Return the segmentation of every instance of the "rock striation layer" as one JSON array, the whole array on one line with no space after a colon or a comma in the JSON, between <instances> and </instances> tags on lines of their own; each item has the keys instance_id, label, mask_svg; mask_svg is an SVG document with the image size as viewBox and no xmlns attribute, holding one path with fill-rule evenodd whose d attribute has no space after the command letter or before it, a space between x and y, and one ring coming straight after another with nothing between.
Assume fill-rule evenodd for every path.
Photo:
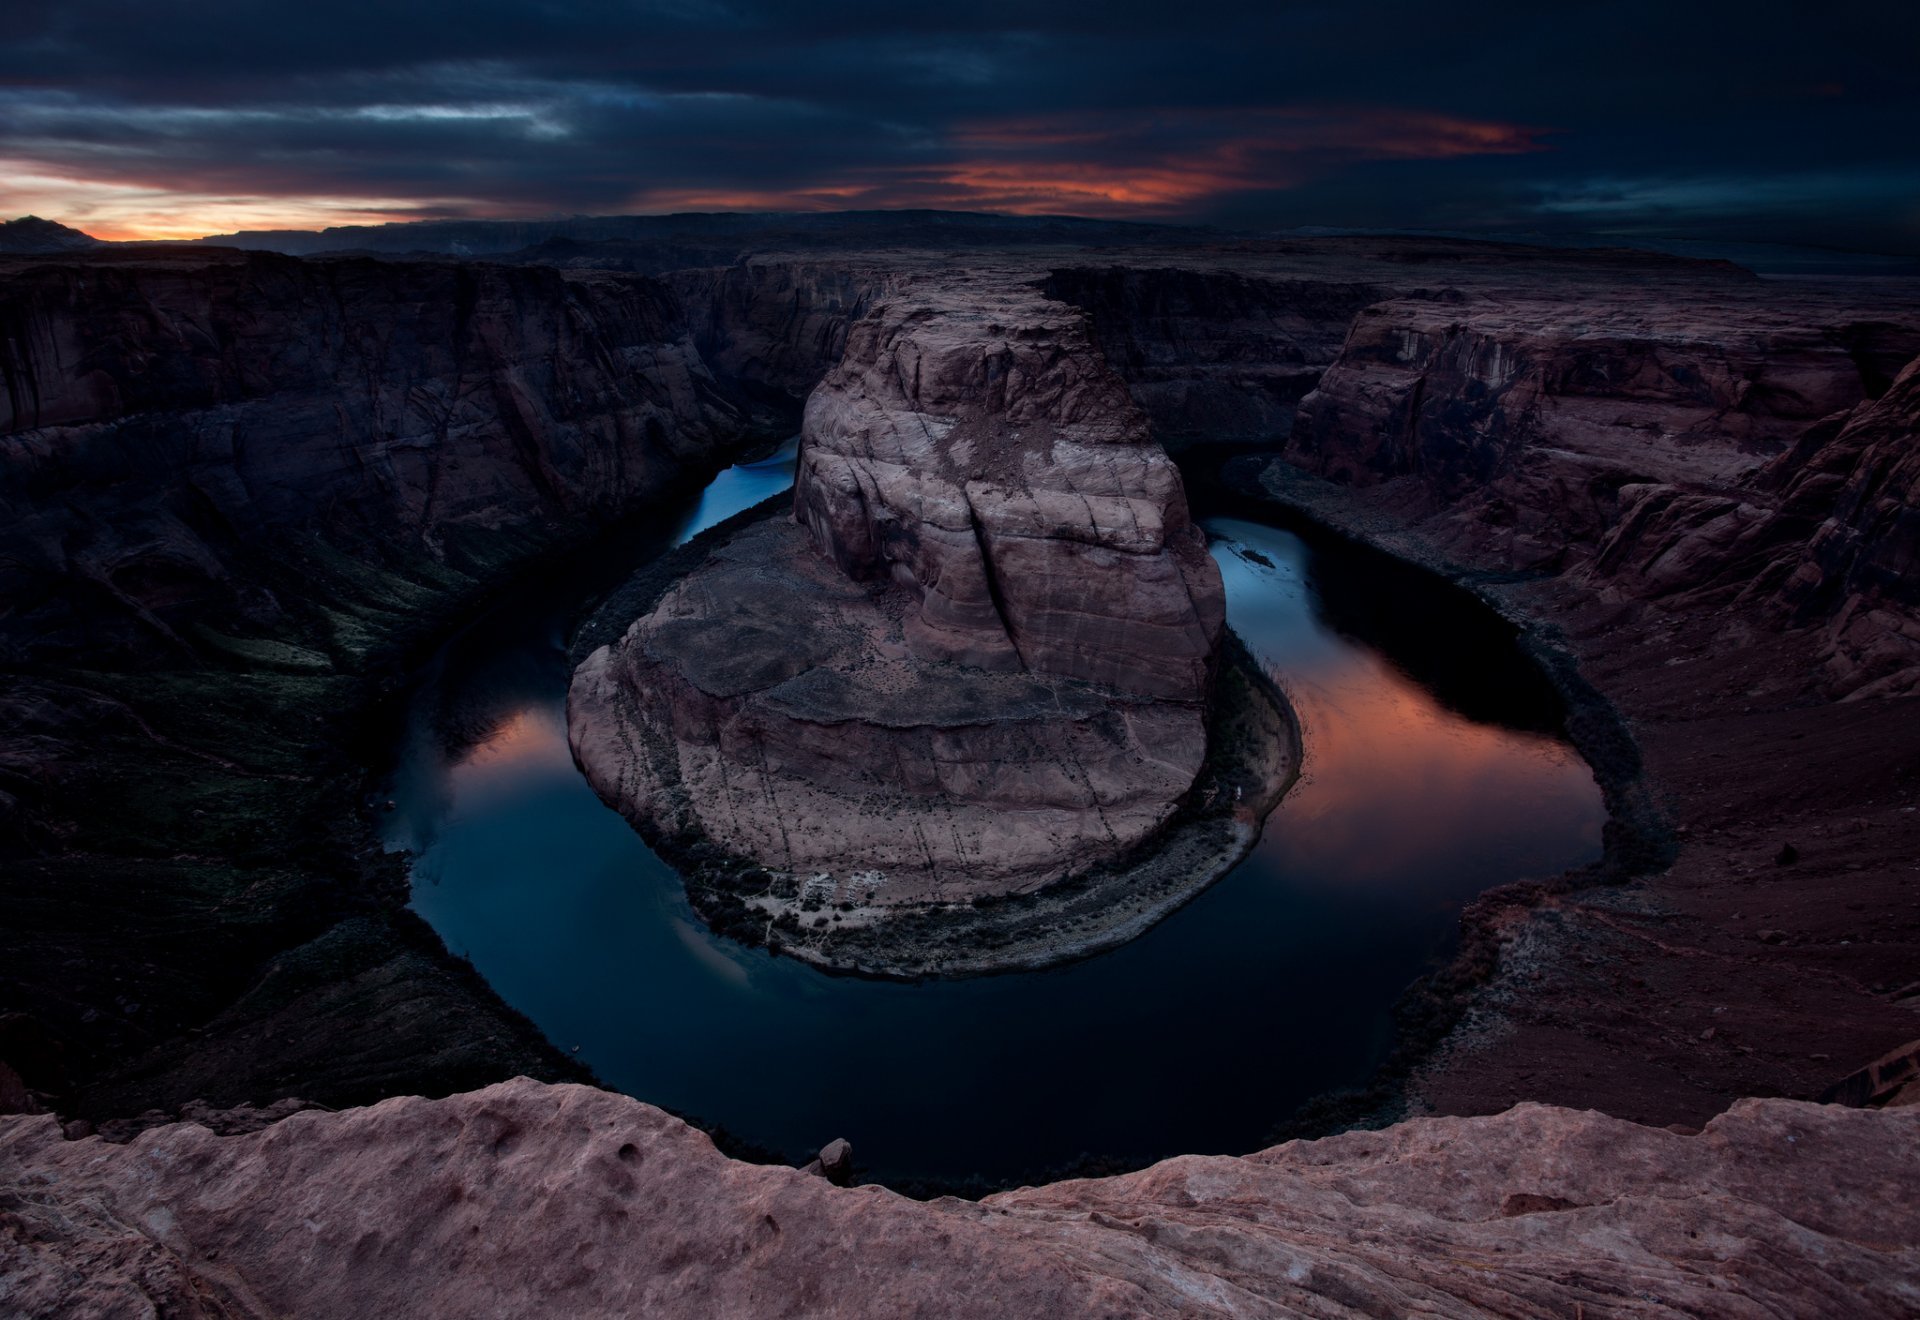
<instances>
[{"instance_id":1,"label":"rock striation layer","mask_svg":"<svg viewBox=\"0 0 1920 1320\"><path fill-rule=\"evenodd\" d=\"M286 637L302 629L271 573L267 542L295 554L308 536L365 561L404 555L464 567L538 528L608 521L738 443L743 422L694 346L673 293L652 279L474 265L302 261L268 254L162 253L133 258L110 254L82 264L27 264L0 269L0 524L0 640L22 655L86 652L91 664L197 647L196 625L239 639Z\"/></svg>"},{"instance_id":2,"label":"rock striation layer","mask_svg":"<svg viewBox=\"0 0 1920 1320\"><path fill-rule=\"evenodd\" d=\"M1222 583L1187 509L1178 471L1149 437L1144 418L1086 338L1081 316L1015 283L952 279L898 290L851 327L844 356L808 400L792 523L739 535L576 672L568 709L574 753L600 793L649 830L699 839L819 886L819 902L881 908L1027 890L1124 853L1165 823L1202 768L1207 749L1205 704L1225 620Z\"/></svg>"},{"instance_id":3,"label":"rock striation layer","mask_svg":"<svg viewBox=\"0 0 1920 1320\"><path fill-rule=\"evenodd\" d=\"M1920 1219L1896 1212L1920 1171L1920 1108L1863 1111L1785 1101L1743 1101L1692 1137L1538 1104L1481 1119L1427 1119L1234 1157L1182 1156L1125 1176L1022 1189L980 1201L913 1202L876 1186L842 1188L807 1171L730 1162L703 1135L652 1107L608 1092L517 1080L444 1100L398 1099L346 1113L298 1113L263 1130L224 1137L190 1122L144 1132L127 1146L64 1139L51 1116L0 1118L0 1302L12 1313L64 1320L151 1313L188 1317L542 1314L578 1316L1360 1316L1905 1317L1920 1309Z\"/></svg>"}]
</instances>

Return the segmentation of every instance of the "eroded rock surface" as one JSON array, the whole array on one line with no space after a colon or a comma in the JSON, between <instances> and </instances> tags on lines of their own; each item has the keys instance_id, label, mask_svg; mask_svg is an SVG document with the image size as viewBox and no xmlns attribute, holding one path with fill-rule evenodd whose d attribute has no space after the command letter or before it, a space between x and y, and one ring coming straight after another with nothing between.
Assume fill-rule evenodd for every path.
<instances>
[{"instance_id":1,"label":"eroded rock surface","mask_svg":"<svg viewBox=\"0 0 1920 1320\"><path fill-rule=\"evenodd\" d=\"M1758 289L1696 273L1659 284L1541 290L1473 286L1379 302L1356 317L1338 358L1303 402L1286 456L1312 473L1373 492L1368 501L1416 529L1421 540L1461 563L1571 575L1612 600L1668 600L1684 607L1774 602L1784 623L1830 622L1826 695L1911 692L1920 684L1920 631L1901 578L1912 559L1913 475L1904 465L1917 418L1910 364L1920 353L1920 310L1909 293L1809 286Z\"/></svg>"},{"instance_id":2,"label":"eroded rock surface","mask_svg":"<svg viewBox=\"0 0 1920 1320\"><path fill-rule=\"evenodd\" d=\"M845 355L808 401L793 524L763 527L736 538L575 674L568 724L577 757L600 793L650 829L709 840L769 867L820 879L822 902L885 906L1020 891L1121 854L1166 822L1206 756L1205 701L1224 622L1223 590L1172 464L1147 435L1145 420L1085 337L1081 316L1014 283L954 278L897 292L852 327Z\"/></svg>"},{"instance_id":3,"label":"eroded rock surface","mask_svg":"<svg viewBox=\"0 0 1920 1320\"><path fill-rule=\"evenodd\" d=\"M1087 339L1081 315L1020 288L952 277L895 299L856 325L841 363L809 400L801 464L796 479L796 514L818 547L854 579L893 578L920 598L907 623L909 645L919 658L1087 679L1145 695L1193 702L1203 696L1224 618L1224 595L1201 534L1190 522L1178 471L1149 436L1145 418Z\"/></svg>"},{"instance_id":4,"label":"eroded rock surface","mask_svg":"<svg viewBox=\"0 0 1920 1320\"><path fill-rule=\"evenodd\" d=\"M1863 1111L1785 1101L1743 1101L1694 1137L1534 1104L1492 1118L1423 1120L1235 1157L1181 1156L1132 1175L1024 1189L975 1202L913 1202L875 1186L841 1188L801 1170L730 1162L700 1133L650 1106L605 1091L517 1080L446 1100L398 1099L349 1113L298 1113L262 1131L223 1137L189 1122L145 1132L126 1146L64 1140L52 1116L0 1118L0 1301L13 1313L69 1320L159 1312L186 1317L526 1314L693 1316L1475 1316L1906 1317L1920 1307L1920 1219L1898 1211L1920 1171L1920 1108Z\"/></svg>"}]
</instances>

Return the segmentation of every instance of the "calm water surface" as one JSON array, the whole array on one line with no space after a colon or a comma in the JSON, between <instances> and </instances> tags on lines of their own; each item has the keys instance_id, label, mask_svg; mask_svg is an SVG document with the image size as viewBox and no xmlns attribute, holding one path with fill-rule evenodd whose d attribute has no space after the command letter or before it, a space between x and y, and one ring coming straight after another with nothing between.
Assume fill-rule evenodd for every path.
<instances>
[{"instance_id":1,"label":"calm water surface","mask_svg":"<svg viewBox=\"0 0 1920 1320\"><path fill-rule=\"evenodd\" d=\"M452 640L423 674L395 774L389 846L413 853L413 906L513 1004L612 1085L801 1160L835 1135L850 1138L864 1171L879 1178L1031 1177L1089 1154L1140 1162L1174 1153L1251 1150L1292 1107L1324 1090L1363 1082L1388 1048L1392 1002L1447 944L1463 902L1490 885L1559 871L1598 857L1604 812L1590 771L1562 741L1457 715L1380 653L1331 629L1315 581L1364 590L1289 533L1246 520L1206 521L1227 587L1229 622L1291 695L1305 730L1306 770L1249 859L1197 900L1130 946L1051 972L907 986L837 978L712 936L689 910L675 875L577 775L565 742L566 636L579 612L583 583L545 582L521 591ZM789 484L792 448L770 461L723 472L694 506L658 529L656 552Z\"/></svg>"}]
</instances>

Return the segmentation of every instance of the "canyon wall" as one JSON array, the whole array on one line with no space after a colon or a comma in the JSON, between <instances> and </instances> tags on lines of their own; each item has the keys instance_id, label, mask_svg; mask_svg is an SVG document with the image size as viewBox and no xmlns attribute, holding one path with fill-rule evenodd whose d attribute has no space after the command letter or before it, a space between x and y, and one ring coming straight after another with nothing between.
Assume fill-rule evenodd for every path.
<instances>
[{"instance_id":1,"label":"canyon wall","mask_svg":"<svg viewBox=\"0 0 1920 1320\"><path fill-rule=\"evenodd\" d=\"M701 1133L636 1100L582 1087L547 1087L522 1079L445 1100L400 1099L345 1113L298 1113L260 1131L223 1137L190 1122L146 1132L128 1146L65 1140L51 1117L0 1118L0 1296L17 1313L72 1320L121 1315L358 1317L375 1314L983 1316L1360 1316L1807 1317L1905 1317L1920 1309L1920 1220L1900 1211L1920 1170L1920 1107L1864 1111L1775 1100L1745 1101L1689 1137L1581 1112L1528 1104L1491 1119L1427 1119L1234 1157L1182 1156L1129 1175L1016 1190L979 1201L913 1202L876 1186L841 1188L810 1172L729 1162Z\"/></svg>"},{"instance_id":2,"label":"canyon wall","mask_svg":"<svg viewBox=\"0 0 1920 1320\"><path fill-rule=\"evenodd\" d=\"M719 267L679 270L662 277L679 299L696 348L711 369L747 393L751 400L774 408L797 423L807 396L844 354L849 329L886 290L890 275L887 266L869 261L771 257Z\"/></svg>"},{"instance_id":3,"label":"canyon wall","mask_svg":"<svg viewBox=\"0 0 1920 1320\"><path fill-rule=\"evenodd\" d=\"M1783 626L1819 626L1827 636L1822 679L1829 694L1859 698L1920 692L1920 358L1914 359L1882 396L1834 414L1804 431L1795 443L1731 493L1690 491L1661 481L1622 489L1623 514L1596 558L1593 574L1657 599L1710 601L1727 598L1768 607Z\"/></svg>"},{"instance_id":4,"label":"canyon wall","mask_svg":"<svg viewBox=\"0 0 1920 1320\"><path fill-rule=\"evenodd\" d=\"M279 578L265 545L297 546L304 534L357 558L423 558L465 569L517 536L606 523L695 469L724 460L743 423L698 352L672 292L647 278L566 275L547 269L194 255L115 260L76 265L21 264L0 273L0 368L5 378L0 455L0 632L16 655L86 654L92 664L205 645L189 631L195 623L241 639L270 637L297 603L299 583ZM312 618L290 624L303 643L315 641Z\"/></svg>"},{"instance_id":5,"label":"canyon wall","mask_svg":"<svg viewBox=\"0 0 1920 1320\"><path fill-rule=\"evenodd\" d=\"M1692 488L1735 485L1790 445L1810 424L1862 401L1920 350L1920 334L1913 327L1852 320L1844 308L1754 300L1683 285L1671 289L1502 294L1484 292L1382 302L1355 318L1337 360L1304 402L1286 454L1309 471L1358 486L1412 478L1433 501L1453 507L1465 544L1517 567L1564 568L1570 555L1589 555L1618 516L1619 488L1658 480Z\"/></svg>"},{"instance_id":6,"label":"canyon wall","mask_svg":"<svg viewBox=\"0 0 1920 1320\"><path fill-rule=\"evenodd\" d=\"M1684 263L1381 243L1242 245L1169 276L1165 254L1037 253L970 289L948 255L799 261L676 273L662 282L598 270L589 255L558 269L120 253L5 266L0 559L0 835L10 879L0 897L0 1055L93 1118L186 1101L308 1094L332 1104L566 1066L404 914L405 876L371 850L348 729L377 699L400 645L452 620L446 609L538 549L729 453L744 423L790 409L859 341L821 407L859 443L820 437L811 530L790 526L753 592L695 581L659 622L692 639L691 610L725 608L784 665L780 595L801 586L863 610L846 656L907 667L943 647L1008 665L980 681L1025 685L1026 706L991 687L938 717L973 729L986 704L1022 720L1079 682L1029 665L1108 663L1107 680L1178 691L1198 673L1195 648L1095 644L1106 624L1048 604L1089 563L1153 569L1174 638L1206 634L1206 592L1171 590L1185 515L1112 379L1158 432L1267 435L1306 385L1288 459L1345 481L1360 532L1408 537L1478 582L1535 584L1517 603L1565 621L1596 682L1622 702L1693 828L1670 886L1650 895L1504 918L1502 938L1524 953L1564 927L1566 957L1513 963L1503 1003L1548 1005L1507 1073L1485 1058L1430 1093L1467 1109L1545 1093L1622 1112L1695 1119L1759 1088L1814 1094L1835 1055L1864 1051L1911 1010L1910 832L1906 706L1865 701L1912 689L1914 371L1920 313L1900 291L1772 285ZM1183 720L1178 699L1108 688L1104 716L1019 734L1033 779L980 787L1040 800L1123 767L1180 781L1192 729L1128 728L1140 706ZM881 765L897 745L889 719L852 725L817 678L764 709L816 724L781 752ZM761 700L759 690L720 693L652 638L633 681L705 702ZM1052 443L1064 423L1073 481L995 467L1010 440ZM1821 773L1755 798L1727 770L1782 764L1780 737ZM1072 386L1009 401L1022 420L958 416L967 397L996 398L1060 364ZM916 321L890 299L925 277L953 278L964 302ZM1041 569L997 601L994 519ZM928 734L917 756L932 783L968 763ZM890 709L926 723L924 689L901 685ZM1677 1080L1641 1094L1607 1089L1658 1067ZM883 443L944 484L901 482ZM1603 1036L1619 1045L1603 1077L1581 1052ZM1863 698L1854 715L1808 704L1821 695ZM975 486L994 495L968 549ZM779 554L806 570L764 577Z\"/></svg>"},{"instance_id":7,"label":"canyon wall","mask_svg":"<svg viewBox=\"0 0 1920 1320\"><path fill-rule=\"evenodd\" d=\"M0 869L0 1051L36 1088L93 1117L124 1116L191 1097L270 1100L295 1086L328 1103L480 1084L515 1071L579 1075L405 910L405 868L372 844L366 780L392 733L369 718L396 687L409 654L539 552L580 541L724 463L752 438L740 390L704 363L674 291L641 276L441 262L310 261L194 249L112 249L0 264Z\"/></svg>"},{"instance_id":8,"label":"canyon wall","mask_svg":"<svg viewBox=\"0 0 1920 1320\"><path fill-rule=\"evenodd\" d=\"M1384 286L1330 272L1319 278L1296 278L1247 270L1114 266L1054 269L1043 286L1049 296L1085 310L1093 338L1149 419L1157 439L1171 448L1193 443L1284 444L1292 429L1298 402L1313 389L1336 356L1354 315L1386 294Z\"/></svg>"},{"instance_id":9,"label":"canyon wall","mask_svg":"<svg viewBox=\"0 0 1920 1320\"><path fill-rule=\"evenodd\" d=\"M1285 456L1304 470L1374 494L1372 500L1417 527L1423 540L1463 563L1575 577L1610 599L1671 600L1677 605L1774 602L1783 625L1831 624L1826 694L1913 691L1920 671L1903 572L1911 560L1912 476L1901 464L1914 424L1910 362L1920 356L1920 310L1893 318L1834 289L1787 289L1769 297L1678 283L1666 288L1590 291L1589 295L1475 292L1382 301L1357 316L1337 359L1302 404Z\"/></svg>"}]
</instances>

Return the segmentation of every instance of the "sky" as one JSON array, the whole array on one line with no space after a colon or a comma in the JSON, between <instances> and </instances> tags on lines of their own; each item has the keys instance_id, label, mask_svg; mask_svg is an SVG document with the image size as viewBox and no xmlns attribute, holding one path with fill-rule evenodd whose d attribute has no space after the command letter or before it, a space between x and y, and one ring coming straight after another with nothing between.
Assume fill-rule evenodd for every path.
<instances>
[{"instance_id":1,"label":"sky","mask_svg":"<svg viewBox=\"0 0 1920 1320\"><path fill-rule=\"evenodd\" d=\"M1920 4L1549 0L1456 4L1235 2L744 0L301 0L0 0L0 215L40 214L112 239L429 218L914 206L1203 222L1257 230L1312 225L1786 242L1908 254L1920 252Z\"/></svg>"}]
</instances>

